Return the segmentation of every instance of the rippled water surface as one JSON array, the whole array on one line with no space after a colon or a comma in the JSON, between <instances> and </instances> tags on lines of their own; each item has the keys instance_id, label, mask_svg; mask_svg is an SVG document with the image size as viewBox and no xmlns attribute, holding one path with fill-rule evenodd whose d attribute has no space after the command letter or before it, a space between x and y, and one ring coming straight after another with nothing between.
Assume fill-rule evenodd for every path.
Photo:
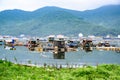
<instances>
[{"instance_id":1,"label":"rippled water surface","mask_svg":"<svg viewBox=\"0 0 120 80\"><path fill-rule=\"evenodd\" d=\"M91 52L86 52L82 50L78 49L80 50L76 52L66 52L65 55L65 59L54 59L53 53L51 52L44 52L42 53L34 51L30 51L25 47L16 47L16 50L7 50L3 48L5 47L1 46L0 47L0 59L6 59L12 62L22 63L23 64L27 64L29 61L29 63L43 65L44 63L49 64L63 64L61 65L70 64L81 65L86 64L90 65L105 64L103 63L108 64L120 64L120 53L117 53L113 51L100 51L94 50Z\"/></svg>"}]
</instances>

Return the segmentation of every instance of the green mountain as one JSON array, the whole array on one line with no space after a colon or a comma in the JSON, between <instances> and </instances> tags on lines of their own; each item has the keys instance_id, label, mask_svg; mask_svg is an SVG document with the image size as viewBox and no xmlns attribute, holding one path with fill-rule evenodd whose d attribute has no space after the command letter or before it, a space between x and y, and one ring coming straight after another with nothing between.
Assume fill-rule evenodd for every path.
<instances>
[{"instance_id":1,"label":"green mountain","mask_svg":"<svg viewBox=\"0 0 120 80\"><path fill-rule=\"evenodd\" d=\"M107 33L115 35L120 34L120 5L110 5L108 6L104 6L100 8L94 10L86 11L83 12L82 17L83 15L86 20L87 21L91 23L92 23L102 26L104 26L109 29L105 32L109 32Z\"/></svg>"},{"instance_id":2,"label":"green mountain","mask_svg":"<svg viewBox=\"0 0 120 80\"><path fill-rule=\"evenodd\" d=\"M77 35L78 33L82 33L85 35L93 34L94 35L105 35L110 34L115 35L120 34L120 32L117 28L120 26L119 22L120 18L118 19L116 19L116 15L118 17L120 17L119 11L116 11L120 9L118 8L114 8L117 6L105 6L94 10L86 11L83 12L79 11L69 10L56 7L47 7L41 8L32 12L30 12L14 9L16 10L7 10L0 12L0 34L6 35L4 34L15 35L19 35L21 34L39 36L44 36L52 34L56 34L73 35ZM99 23L101 19L101 22L103 19L104 24L100 25L102 24ZM111 9L115 9L113 11L105 8L107 7ZM97 12L100 10L101 12L103 11L105 12L101 13ZM118 27L114 27L117 23ZM115 12L115 14L110 13L112 12ZM104 18L101 18L101 16L104 16ZM108 28L109 23L111 23L109 27ZM111 17L113 21L110 20ZM108 14L103 14L106 13ZM106 19L106 23L105 21ZM102 9L104 10L101 10ZM107 12L108 11L110 12ZM110 17L107 17L108 16Z\"/></svg>"}]
</instances>

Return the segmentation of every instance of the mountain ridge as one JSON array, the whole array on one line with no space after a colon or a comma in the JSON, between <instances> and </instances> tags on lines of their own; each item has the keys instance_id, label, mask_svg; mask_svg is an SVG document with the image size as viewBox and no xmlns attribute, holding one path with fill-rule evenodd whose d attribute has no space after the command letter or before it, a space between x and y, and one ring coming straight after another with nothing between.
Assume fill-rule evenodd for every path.
<instances>
[{"instance_id":1,"label":"mountain ridge","mask_svg":"<svg viewBox=\"0 0 120 80\"><path fill-rule=\"evenodd\" d=\"M82 33L86 35L90 35L88 34L95 35L108 35L106 34L116 35L120 34L120 30L119 32L120 26L120 22L119 24L120 19L115 18L117 17L120 18L119 10L120 5L112 5L110 6L105 6L97 9L84 11L80 11L70 10L62 8L51 6L53 7L49 7L49 6L41 8L31 12L32 11L25 11L19 10L17 9L4 11L0 12L0 28L1 32L0 34L21 35L19 34L35 35L39 36L44 35L57 34L72 35L77 35L78 33ZM102 14L97 12L98 10L99 12L100 8L103 13L108 13L106 14ZM109 28L108 26L109 24ZM116 8L117 7L119 8ZM107 9L108 8L110 9ZM113 9L115 10L112 10ZM107 12L108 11L110 12ZM106 17L107 16L109 17ZM101 23L103 24L100 24Z\"/></svg>"}]
</instances>

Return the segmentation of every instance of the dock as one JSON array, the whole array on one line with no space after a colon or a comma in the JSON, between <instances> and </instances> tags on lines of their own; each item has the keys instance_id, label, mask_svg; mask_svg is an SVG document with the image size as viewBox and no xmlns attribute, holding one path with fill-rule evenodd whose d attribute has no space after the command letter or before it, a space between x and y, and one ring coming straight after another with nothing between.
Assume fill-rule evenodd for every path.
<instances>
[{"instance_id":1,"label":"dock","mask_svg":"<svg viewBox=\"0 0 120 80\"><path fill-rule=\"evenodd\" d=\"M94 49L99 50L113 51L120 52L120 47L97 47Z\"/></svg>"}]
</instances>

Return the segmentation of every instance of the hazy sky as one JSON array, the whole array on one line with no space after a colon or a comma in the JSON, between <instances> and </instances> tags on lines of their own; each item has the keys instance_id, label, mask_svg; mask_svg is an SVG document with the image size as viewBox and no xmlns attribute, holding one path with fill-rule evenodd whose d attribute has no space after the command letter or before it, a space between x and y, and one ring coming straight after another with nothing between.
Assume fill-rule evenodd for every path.
<instances>
[{"instance_id":1,"label":"hazy sky","mask_svg":"<svg viewBox=\"0 0 120 80\"><path fill-rule=\"evenodd\" d=\"M0 0L0 11L7 9L20 9L28 11L32 11L45 6L56 6L58 7L70 9L82 11L83 10L92 9L97 8L104 5L115 4L120 4L120 0Z\"/></svg>"}]
</instances>

